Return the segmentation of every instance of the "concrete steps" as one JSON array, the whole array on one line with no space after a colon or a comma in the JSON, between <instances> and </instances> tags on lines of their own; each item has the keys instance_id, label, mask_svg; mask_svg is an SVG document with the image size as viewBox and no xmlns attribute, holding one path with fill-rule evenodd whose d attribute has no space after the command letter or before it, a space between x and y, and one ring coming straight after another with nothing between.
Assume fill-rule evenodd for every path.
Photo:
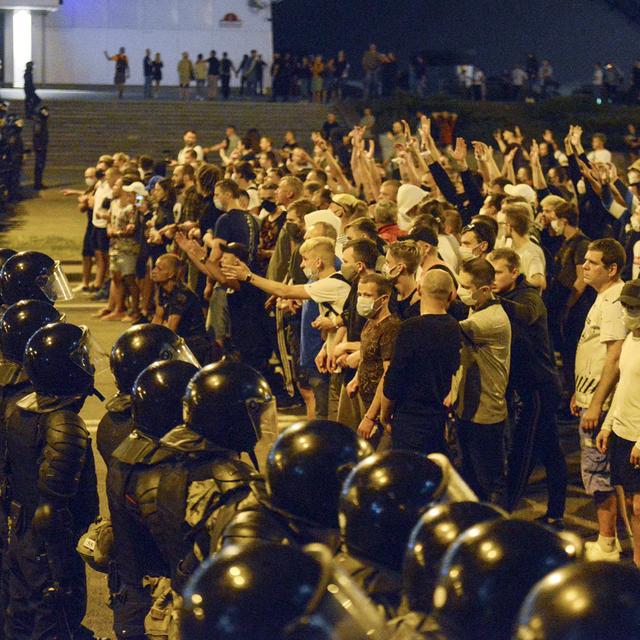
<instances>
[{"instance_id":1,"label":"concrete steps","mask_svg":"<svg viewBox=\"0 0 640 640\"><path fill-rule=\"evenodd\" d=\"M331 106L323 104L254 102L244 101L214 102L144 101L122 100L78 101L54 100L48 103L51 113L48 158L49 167L59 169L81 169L95 162L99 154L121 151L134 155L145 153L159 160L165 148L175 154L181 146L183 132L187 128L195 128L203 145L210 145L224 138L224 128L230 124L235 125L240 135L253 127L272 138L277 146L281 144L285 130L292 128L301 144L310 148L309 138L312 131L320 128ZM11 110L19 112L23 109L19 102L12 101ZM30 142L30 125L26 124L25 141Z\"/></svg>"}]
</instances>

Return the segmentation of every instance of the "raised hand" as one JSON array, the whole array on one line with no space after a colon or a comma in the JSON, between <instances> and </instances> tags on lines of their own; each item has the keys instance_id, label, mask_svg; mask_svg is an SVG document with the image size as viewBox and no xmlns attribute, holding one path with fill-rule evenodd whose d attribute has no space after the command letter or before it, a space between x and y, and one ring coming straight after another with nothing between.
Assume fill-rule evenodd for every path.
<instances>
[{"instance_id":1,"label":"raised hand","mask_svg":"<svg viewBox=\"0 0 640 640\"><path fill-rule=\"evenodd\" d=\"M467 156L468 148L465 140L461 137L457 137L455 147L453 151L452 156L457 163L462 167L466 168L467 164Z\"/></svg>"}]
</instances>

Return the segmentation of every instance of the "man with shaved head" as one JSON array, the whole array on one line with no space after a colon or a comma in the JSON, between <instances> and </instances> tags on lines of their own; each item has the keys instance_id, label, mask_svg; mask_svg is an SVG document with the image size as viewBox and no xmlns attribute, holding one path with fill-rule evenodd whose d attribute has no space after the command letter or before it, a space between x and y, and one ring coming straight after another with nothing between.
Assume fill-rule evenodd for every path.
<instances>
[{"instance_id":1,"label":"man with shaved head","mask_svg":"<svg viewBox=\"0 0 640 640\"><path fill-rule=\"evenodd\" d=\"M432 270L426 273L421 283L420 316L407 319L401 324L396 341L394 354L385 377L381 413L381 421L391 433L393 448L411 449L426 454L445 451L444 433L447 409L443 403L451 388L452 378L460 365L461 334L458 322L447 313L448 306L455 297L455 284L450 274L442 270Z\"/></svg>"}]
</instances>

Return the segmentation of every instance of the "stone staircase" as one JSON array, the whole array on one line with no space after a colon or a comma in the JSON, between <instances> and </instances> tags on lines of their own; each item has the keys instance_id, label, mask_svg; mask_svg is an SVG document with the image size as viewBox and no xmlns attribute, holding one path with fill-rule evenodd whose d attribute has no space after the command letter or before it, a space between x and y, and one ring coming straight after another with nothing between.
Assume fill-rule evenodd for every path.
<instances>
[{"instance_id":1,"label":"stone staircase","mask_svg":"<svg viewBox=\"0 0 640 640\"><path fill-rule=\"evenodd\" d=\"M272 138L277 146L281 144L285 130L293 129L299 142L309 150L311 132L321 127L327 112L333 109L332 105L301 103L277 103L240 101L216 102L142 101L105 99L92 101L51 100L48 104L50 111L50 141L48 153L48 165L50 169L81 170L95 162L99 154L123 151L132 155L147 154L157 159L161 159L163 150L170 150L174 155L182 145L182 136L185 129L192 128L198 132L200 142L204 145L214 144L223 138L225 126L234 124L241 136L252 126ZM11 101L11 110L20 114L23 108L19 101ZM25 141L30 144L30 125L26 124ZM346 125L347 121L338 108L337 113L340 122Z\"/></svg>"}]
</instances>

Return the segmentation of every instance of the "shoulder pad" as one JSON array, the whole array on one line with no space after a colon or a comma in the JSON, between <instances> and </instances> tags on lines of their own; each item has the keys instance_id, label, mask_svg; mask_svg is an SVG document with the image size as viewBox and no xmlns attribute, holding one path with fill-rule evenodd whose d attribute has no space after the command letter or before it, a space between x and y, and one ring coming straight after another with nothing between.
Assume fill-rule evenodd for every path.
<instances>
[{"instance_id":1,"label":"shoulder pad","mask_svg":"<svg viewBox=\"0 0 640 640\"><path fill-rule=\"evenodd\" d=\"M129 411L132 405L132 400L130 395L124 394L117 394L106 403L105 407L107 411L119 413L125 412Z\"/></svg>"},{"instance_id":2,"label":"shoulder pad","mask_svg":"<svg viewBox=\"0 0 640 640\"><path fill-rule=\"evenodd\" d=\"M135 431L123 440L115 450L112 456L119 461L129 465L140 464L156 464L162 460L156 455L161 448L158 442ZM164 449L166 458L166 453L173 454Z\"/></svg>"},{"instance_id":3,"label":"shoulder pad","mask_svg":"<svg viewBox=\"0 0 640 640\"><path fill-rule=\"evenodd\" d=\"M190 479L194 481L212 478L220 485L229 484L235 485L248 483L262 480L262 476L251 466L236 457L216 457L216 459L204 461L195 468L190 475ZM221 490L226 490L222 485Z\"/></svg>"}]
</instances>

